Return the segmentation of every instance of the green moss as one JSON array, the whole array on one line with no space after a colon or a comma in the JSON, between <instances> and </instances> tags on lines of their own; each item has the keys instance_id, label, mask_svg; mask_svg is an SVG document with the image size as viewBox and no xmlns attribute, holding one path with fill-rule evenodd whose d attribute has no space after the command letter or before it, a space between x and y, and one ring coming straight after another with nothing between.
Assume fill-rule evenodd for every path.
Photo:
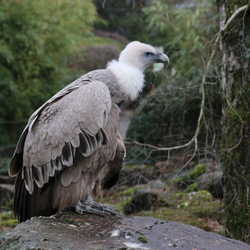
<instances>
[{"instance_id":1,"label":"green moss","mask_svg":"<svg viewBox=\"0 0 250 250\"><path fill-rule=\"evenodd\" d=\"M65 222L69 224L76 225L77 225L77 222L75 220L69 219L64 219Z\"/></svg>"},{"instance_id":2,"label":"green moss","mask_svg":"<svg viewBox=\"0 0 250 250\"><path fill-rule=\"evenodd\" d=\"M13 214L11 213L1 213L0 215L0 219L1 221L6 220L13 219Z\"/></svg>"},{"instance_id":3,"label":"green moss","mask_svg":"<svg viewBox=\"0 0 250 250\"><path fill-rule=\"evenodd\" d=\"M178 177L174 179L173 178L173 182L177 187L178 188L179 188L183 178L182 177Z\"/></svg>"},{"instance_id":4,"label":"green moss","mask_svg":"<svg viewBox=\"0 0 250 250\"><path fill-rule=\"evenodd\" d=\"M205 190L200 190L193 196L198 197L200 197L198 196L205 198L210 197L211 199L211 195L209 191Z\"/></svg>"},{"instance_id":5,"label":"green moss","mask_svg":"<svg viewBox=\"0 0 250 250\"><path fill-rule=\"evenodd\" d=\"M135 190L135 188L130 188L128 189L127 189L121 193L120 194L120 195L131 196L132 196Z\"/></svg>"},{"instance_id":6,"label":"green moss","mask_svg":"<svg viewBox=\"0 0 250 250\"><path fill-rule=\"evenodd\" d=\"M194 180L206 172L206 169L204 164L200 164L196 166L190 173L190 179L193 180Z\"/></svg>"},{"instance_id":7,"label":"green moss","mask_svg":"<svg viewBox=\"0 0 250 250\"><path fill-rule=\"evenodd\" d=\"M210 232L211 231L211 227L209 225L205 225L203 228L203 230Z\"/></svg>"},{"instance_id":8,"label":"green moss","mask_svg":"<svg viewBox=\"0 0 250 250\"><path fill-rule=\"evenodd\" d=\"M138 239L139 240L144 243L147 243L148 241L148 239L144 236L139 236Z\"/></svg>"},{"instance_id":9,"label":"green moss","mask_svg":"<svg viewBox=\"0 0 250 250\"><path fill-rule=\"evenodd\" d=\"M179 206L177 207L182 209L186 207L186 205L187 207L189 203L185 201L181 203L178 205Z\"/></svg>"},{"instance_id":10,"label":"green moss","mask_svg":"<svg viewBox=\"0 0 250 250\"><path fill-rule=\"evenodd\" d=\"M135 231L135 232L140 234L143 235L145 235L143 233L138 230Z\"/></svg>"},{"instance_id":11,"label":"green moss","mask_svg":"<svg viewBox=\"0 0 250 250\"><path fill-rule=\"evenodd\" d=\"M18 224L18 220L16 219L9 219L7 220L1 221L1 226L5 226L6 228L6 226L11 227L16 226Z\"/></svg>"},{"instance_id":12,"label":"green moss","mask_svg":"<svg viewBox=\"0 0 250 250\"><path fill-rule=\"evenodd\" d=\"M13 213L0 213L0 230L0 234L4 232L2 231L1 230L11 230L18 224L18 220L16 219L14 219ZM1 227L2 225L2 229Z\"/></svg>"},{"instance_id":13,"label":"green moss","mask_svg":"<svg viewBox=\"0 0 250 250\"><path fill-rule=\"evenodd\" d=\"M190 185L186 188L186 192L198 191L198 182L196 182Z\"/></svg>"},{"instance_id":14,"label":"green moss","mask_svg":"<svg viewBox=\"0 0 250 250\"><path fill-rule=\"evenodd\" d=\"M175 194L177 195L171 194L174 195L176 197L181 198L183 194L183 193L179 191Z\"/></svg>"}]
</instances>

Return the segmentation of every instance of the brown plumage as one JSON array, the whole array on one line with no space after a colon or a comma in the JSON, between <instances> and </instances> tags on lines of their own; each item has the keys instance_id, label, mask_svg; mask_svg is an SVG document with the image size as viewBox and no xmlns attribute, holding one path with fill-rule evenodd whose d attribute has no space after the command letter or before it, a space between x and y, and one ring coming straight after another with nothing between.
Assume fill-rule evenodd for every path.
<instances>
[{"instance_id":1,"label":"brown plumage","mask_svg":"<svg viewBox=\"0 0 250 250\"><path fill-rule=\"evenodd\" d=\"M58 211L76 207L79 200L83 202L92 194L99 194L101 189L107 189L115 185L124 160L125 152L125 147L120 137L118 129L119 121L119 103L129 98L134 100L143 87L143 70L154 62L168 62L167 56L156 52L152 46L136 42L131 42L120 55L119 61L112 61L106 69L89 72L64 88L50 99L32 115L19 140L9 168L9 174L16 177L14 203L14 215L23 221L37 215L50 215ZM150 59L146 53L150 53Z\"/></svg>"}]
</instances>

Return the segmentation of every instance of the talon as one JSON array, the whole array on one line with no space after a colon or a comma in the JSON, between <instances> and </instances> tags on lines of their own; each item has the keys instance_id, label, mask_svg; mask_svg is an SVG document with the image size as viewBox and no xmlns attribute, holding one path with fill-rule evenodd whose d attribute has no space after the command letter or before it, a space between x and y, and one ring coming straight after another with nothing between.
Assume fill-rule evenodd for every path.
<instances>
[{"instance_id":1,"label":"talon","mask_svg":"<svg viewBox=\"0 0 250 250\"><path fill-rule=\"evenodd\" d=\"M84 211L85 212L90 213L102 216L105 216L105 214L109 215L111 218L111 214L115 216L119 214L116 213L118 212L121 217L121 212L117 209L112 208L114 207L108 206L104 206L103 204L94 202L92 199L91 195L85 202L79 201L75 208L75 211L80 214L82 215Z\"/></svg>"}]
</instances>

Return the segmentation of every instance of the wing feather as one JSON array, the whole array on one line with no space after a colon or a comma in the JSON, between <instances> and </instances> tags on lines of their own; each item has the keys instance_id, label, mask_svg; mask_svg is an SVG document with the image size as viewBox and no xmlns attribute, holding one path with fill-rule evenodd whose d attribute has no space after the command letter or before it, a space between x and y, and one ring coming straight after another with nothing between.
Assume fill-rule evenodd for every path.
<instances>
[{"instance_id":1,"label":"wing feather","mask_svg":"<svg viewBox=\"0 0 250 250\"><path fill-rule=\"evenodd\" d=\"M34 189L33 181L40 188L49 181L49 177L53 177L57 171L64 169L72 174L72 170L67 170L64 166L69 167L73 166L76 149L79 149L82 155L86 157L90 155L96 150L107 143L108 139L107 135L103 129L107 122L107 118L111 108L111 98L110 93L106 85L99 81L95 81L88 84L84 85L55 102L49 105L42 111L38 117L33 116L31 125L25 133L26 137L25 142L21 141L23 144L23 167L22 173L26 188L31 194ZM77 172L70 178L73 182L77 180ZM67 185L69 180L64 179L64 184Z\"/></svg>"}]
</instances>

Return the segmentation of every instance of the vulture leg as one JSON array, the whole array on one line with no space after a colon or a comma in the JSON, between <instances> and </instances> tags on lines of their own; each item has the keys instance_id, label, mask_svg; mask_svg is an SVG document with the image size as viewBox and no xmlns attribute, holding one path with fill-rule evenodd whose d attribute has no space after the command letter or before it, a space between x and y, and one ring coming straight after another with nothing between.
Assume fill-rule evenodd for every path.
<instances>
[{"instance_id":1,"label":"vulture leg","mask_svg":"<svg viewBox=\"0 0 250 250\"><path fill-rule=\"evenodd\" d=\"M120 211L110 206L99 203L94 202L91 196L89 196L87 200L83 202L82 201L78 201L78 203L75 209L76 212L82 215L84 212L98 215L102 216L109 215L117 215L117 211L120 215Z\"/></svg>"},{"instance_id":2,"label":"vulture leg","mask_svg":"<svg viewBox=\"0 0 250 250\"><path fill-rule=\"evenodd\" d=\"M95 184L95 186L93 190L92 190L94 195L98 195L100 193L101 189L105 190L110 188L114 186L116 183L118 179L120 170L121 170L124 160L125 155L126 153L125 146L121 138L118 133L117 144L117 146L115 151L115 155L113 159L103 168L99 174L98 179ZM117 215L117 212L121 215L120 211L110 206L105 206L100 203L95 203L90 195L87 200L83 202L84 201L78 201L78 203L76 207L75 206L75 211L80 214L84 212L91 213L103 216L106 214L111 215Z\"/></svg>"}]
</instances>

